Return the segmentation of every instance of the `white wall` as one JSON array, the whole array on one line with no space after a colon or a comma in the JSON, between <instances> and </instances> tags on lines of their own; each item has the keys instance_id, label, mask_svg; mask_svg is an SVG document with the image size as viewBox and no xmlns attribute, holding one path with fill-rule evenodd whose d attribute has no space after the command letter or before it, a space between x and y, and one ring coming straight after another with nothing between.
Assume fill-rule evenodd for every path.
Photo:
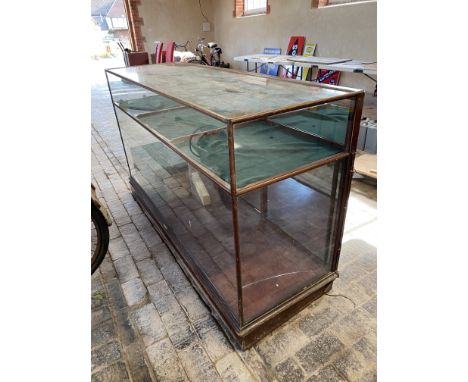
<instances>
[{"instance_id":1,"label":"white wall","mask_svg":"<svg viewBox=\"0 0 468 382\"><path fill-rule=\"evenodd\" d=\"M245 70L245 63L234 63L233 57L246 54L261 53L265 47L280 47L285 52L291 35L302 35L306 37L306 42L314 42L318 43L316 56L360 59L373 61L377 59L377 5L375 1L356 3L319 8L311 8L311 0L269 0L271 12L267 15L254 16L237 18L233 17L234 0L201 0L204 12L212 23L210 32L202 32L202 24L204 20L199 9L198 0L141 0L139 12L144 21L141 32L146 38L145 49L153 54L155 40L167 41L173 40L179 43L191 40L193 50L199 37L206 37L208 41L215 40L223 48L223 61L230 62L232 67ZM371 93L374 89L374 83L360 74L342 73L340 85L362 88Z\"/></svg>"},{"instance_id":2,"label":"white wall","mask_svg":"<svg viewBox=\"0 0 468 382\"><path fill-rule=\"evenodd\" d=\"M237 69L245 69L245 63L235 63L232 58L239 55L261 53L265 47L280 47L284 53L289 41L289 37L293 35L302 35L306 37L306 42L317 42L316 56L360 59L365 60L377 60L377 7L376 2L366 2L319 8L311 8L311 0L269 0L271 12L267 15L233 18L233 0L219 0L213 2L214 9L215 39L221 46L224 54L223 59ZM360 74L346 73L341 76L340 85L364 88L371 93L374 89L374 83Z\"/></svg>"},{"instance_id":3,"label":"white wall","mask_svg":"<svg viewBox=\"0 0 468 382\"><path fill-rule=\"evenodd\" d=\"M202 32L202 24L204 19L200 11L198 0L142 0L139 8L139 14L143 19L144 25L141 26L142 35L147 39L144 45L147 52L154 53L154 41L174 41L177 43L184 43L188 40L192 40L192 48L194 51L199 37L204 37L209 41L214 39L213 25L212 23L210 32ZM208 19L213 22L213 9L212 0L201 0L203 10Z\"/></svg>"}]
</instances>

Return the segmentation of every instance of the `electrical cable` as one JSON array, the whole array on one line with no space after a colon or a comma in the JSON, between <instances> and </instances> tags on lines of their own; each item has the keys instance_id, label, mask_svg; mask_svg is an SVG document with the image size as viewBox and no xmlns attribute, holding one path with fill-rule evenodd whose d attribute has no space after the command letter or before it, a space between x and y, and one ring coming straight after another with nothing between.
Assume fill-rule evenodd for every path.
<instances>
[{"instance_id":1,"label":"electrical cable","mask_svg":"<svg viewBox=\"0 0 468 382\"><path fill-rule=\"evenodd\" d=\"M189 139L189 148L192 153L193 154L197 157L200 158L200 156L198 152L195 152L193 146L192 141L194 137L195 134L202 129L206 127L207 126L201 126L197 128L193 131L193 132Z\"/></svg>"},{"instance_id":2,"label":"electrical cable","mask_svg":"<svg viewBox=\"0 0 468 382\"><path fill-rule=\"evenodd\" d=\"M348 300L353 304L355 310L356 307L356 303L353 300L346 296L341 294L331 294L325 293L326 296L335 297L342 297Z\"/></svg>"},{"instance_id":3,"label":"electrical cable","mask_svg":"<svg viewBox=\"0 0 468 382\"><path fill-rule=\"evenodd\" d=\"M201 3L201 0L198 0L199 4L200 11L205 20L205 21L210 22L210 21L206 16L203 11Z\"/></svg>"},{"instance_id":4,"label":"electrical cable","mask_svg":"<svg viewBox=\"0 0 468 382\"><path fill-rule=\"evenodd\" d=\"M246 71L249 72L256 72L256 71L261 69L264 65L268 65L270 63L260 63L260 66L257 66L257 68L253 68L253 69Z\"/></svg>"}]
</instances>

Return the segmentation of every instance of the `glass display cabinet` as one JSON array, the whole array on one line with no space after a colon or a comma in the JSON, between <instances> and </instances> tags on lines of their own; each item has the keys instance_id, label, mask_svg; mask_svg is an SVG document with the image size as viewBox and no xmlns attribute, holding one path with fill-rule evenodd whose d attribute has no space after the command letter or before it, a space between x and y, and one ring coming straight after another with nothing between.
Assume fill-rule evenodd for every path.
<instances>
[{"instance_id":1,"label":"glass display cabinet","mask_svg":"<svg viewBox=\"0 0 468 382\"><path fill-rule=\"evenodd\" d=\"M331 288L336 277L346 209L351 184L353 164L364 95L364 91L198 65L168 63L106 70L109 88L128 163L133 195L145 210L197 290L232 341L242 349L247 348Z\"/></svg>"}]
</instances>

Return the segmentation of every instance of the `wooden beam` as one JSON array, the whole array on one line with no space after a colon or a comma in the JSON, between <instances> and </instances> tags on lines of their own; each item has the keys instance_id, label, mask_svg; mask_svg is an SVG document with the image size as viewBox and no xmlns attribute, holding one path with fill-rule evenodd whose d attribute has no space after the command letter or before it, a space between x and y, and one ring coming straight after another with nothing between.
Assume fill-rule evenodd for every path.
<instances>
[{"instance_id":1,"label":"wooden beam","mask_svg":"<svg viewBox=\"0 0 468 382\"><path fill-rule=\"evenodd\" d=\"M200 201L203 206L206 206L211 204L211 199L207 189L201 178L199 173L195 171L194 170L191 174L192 185L194 186L196 194L198 197Z\"/></svg>"}]
</instances>

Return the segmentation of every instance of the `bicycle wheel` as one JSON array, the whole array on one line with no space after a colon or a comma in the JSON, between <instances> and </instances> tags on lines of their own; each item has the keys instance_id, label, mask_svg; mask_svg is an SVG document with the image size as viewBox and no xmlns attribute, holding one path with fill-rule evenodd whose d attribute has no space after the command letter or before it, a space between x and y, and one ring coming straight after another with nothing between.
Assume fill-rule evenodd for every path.
<instances>
[{"instance_id":1,"label":"bicycle wheel","mask_svg":"<svg viewBox=\"0 0 468 382\"><path fill-rule=\"evenodd\" d=\"M99 266L100 266L107 252L109 243L109 232L107 223L101 211L97 208L93 202L91 204L91 269L92 275Z\"/></svg>"}]
</instances>

